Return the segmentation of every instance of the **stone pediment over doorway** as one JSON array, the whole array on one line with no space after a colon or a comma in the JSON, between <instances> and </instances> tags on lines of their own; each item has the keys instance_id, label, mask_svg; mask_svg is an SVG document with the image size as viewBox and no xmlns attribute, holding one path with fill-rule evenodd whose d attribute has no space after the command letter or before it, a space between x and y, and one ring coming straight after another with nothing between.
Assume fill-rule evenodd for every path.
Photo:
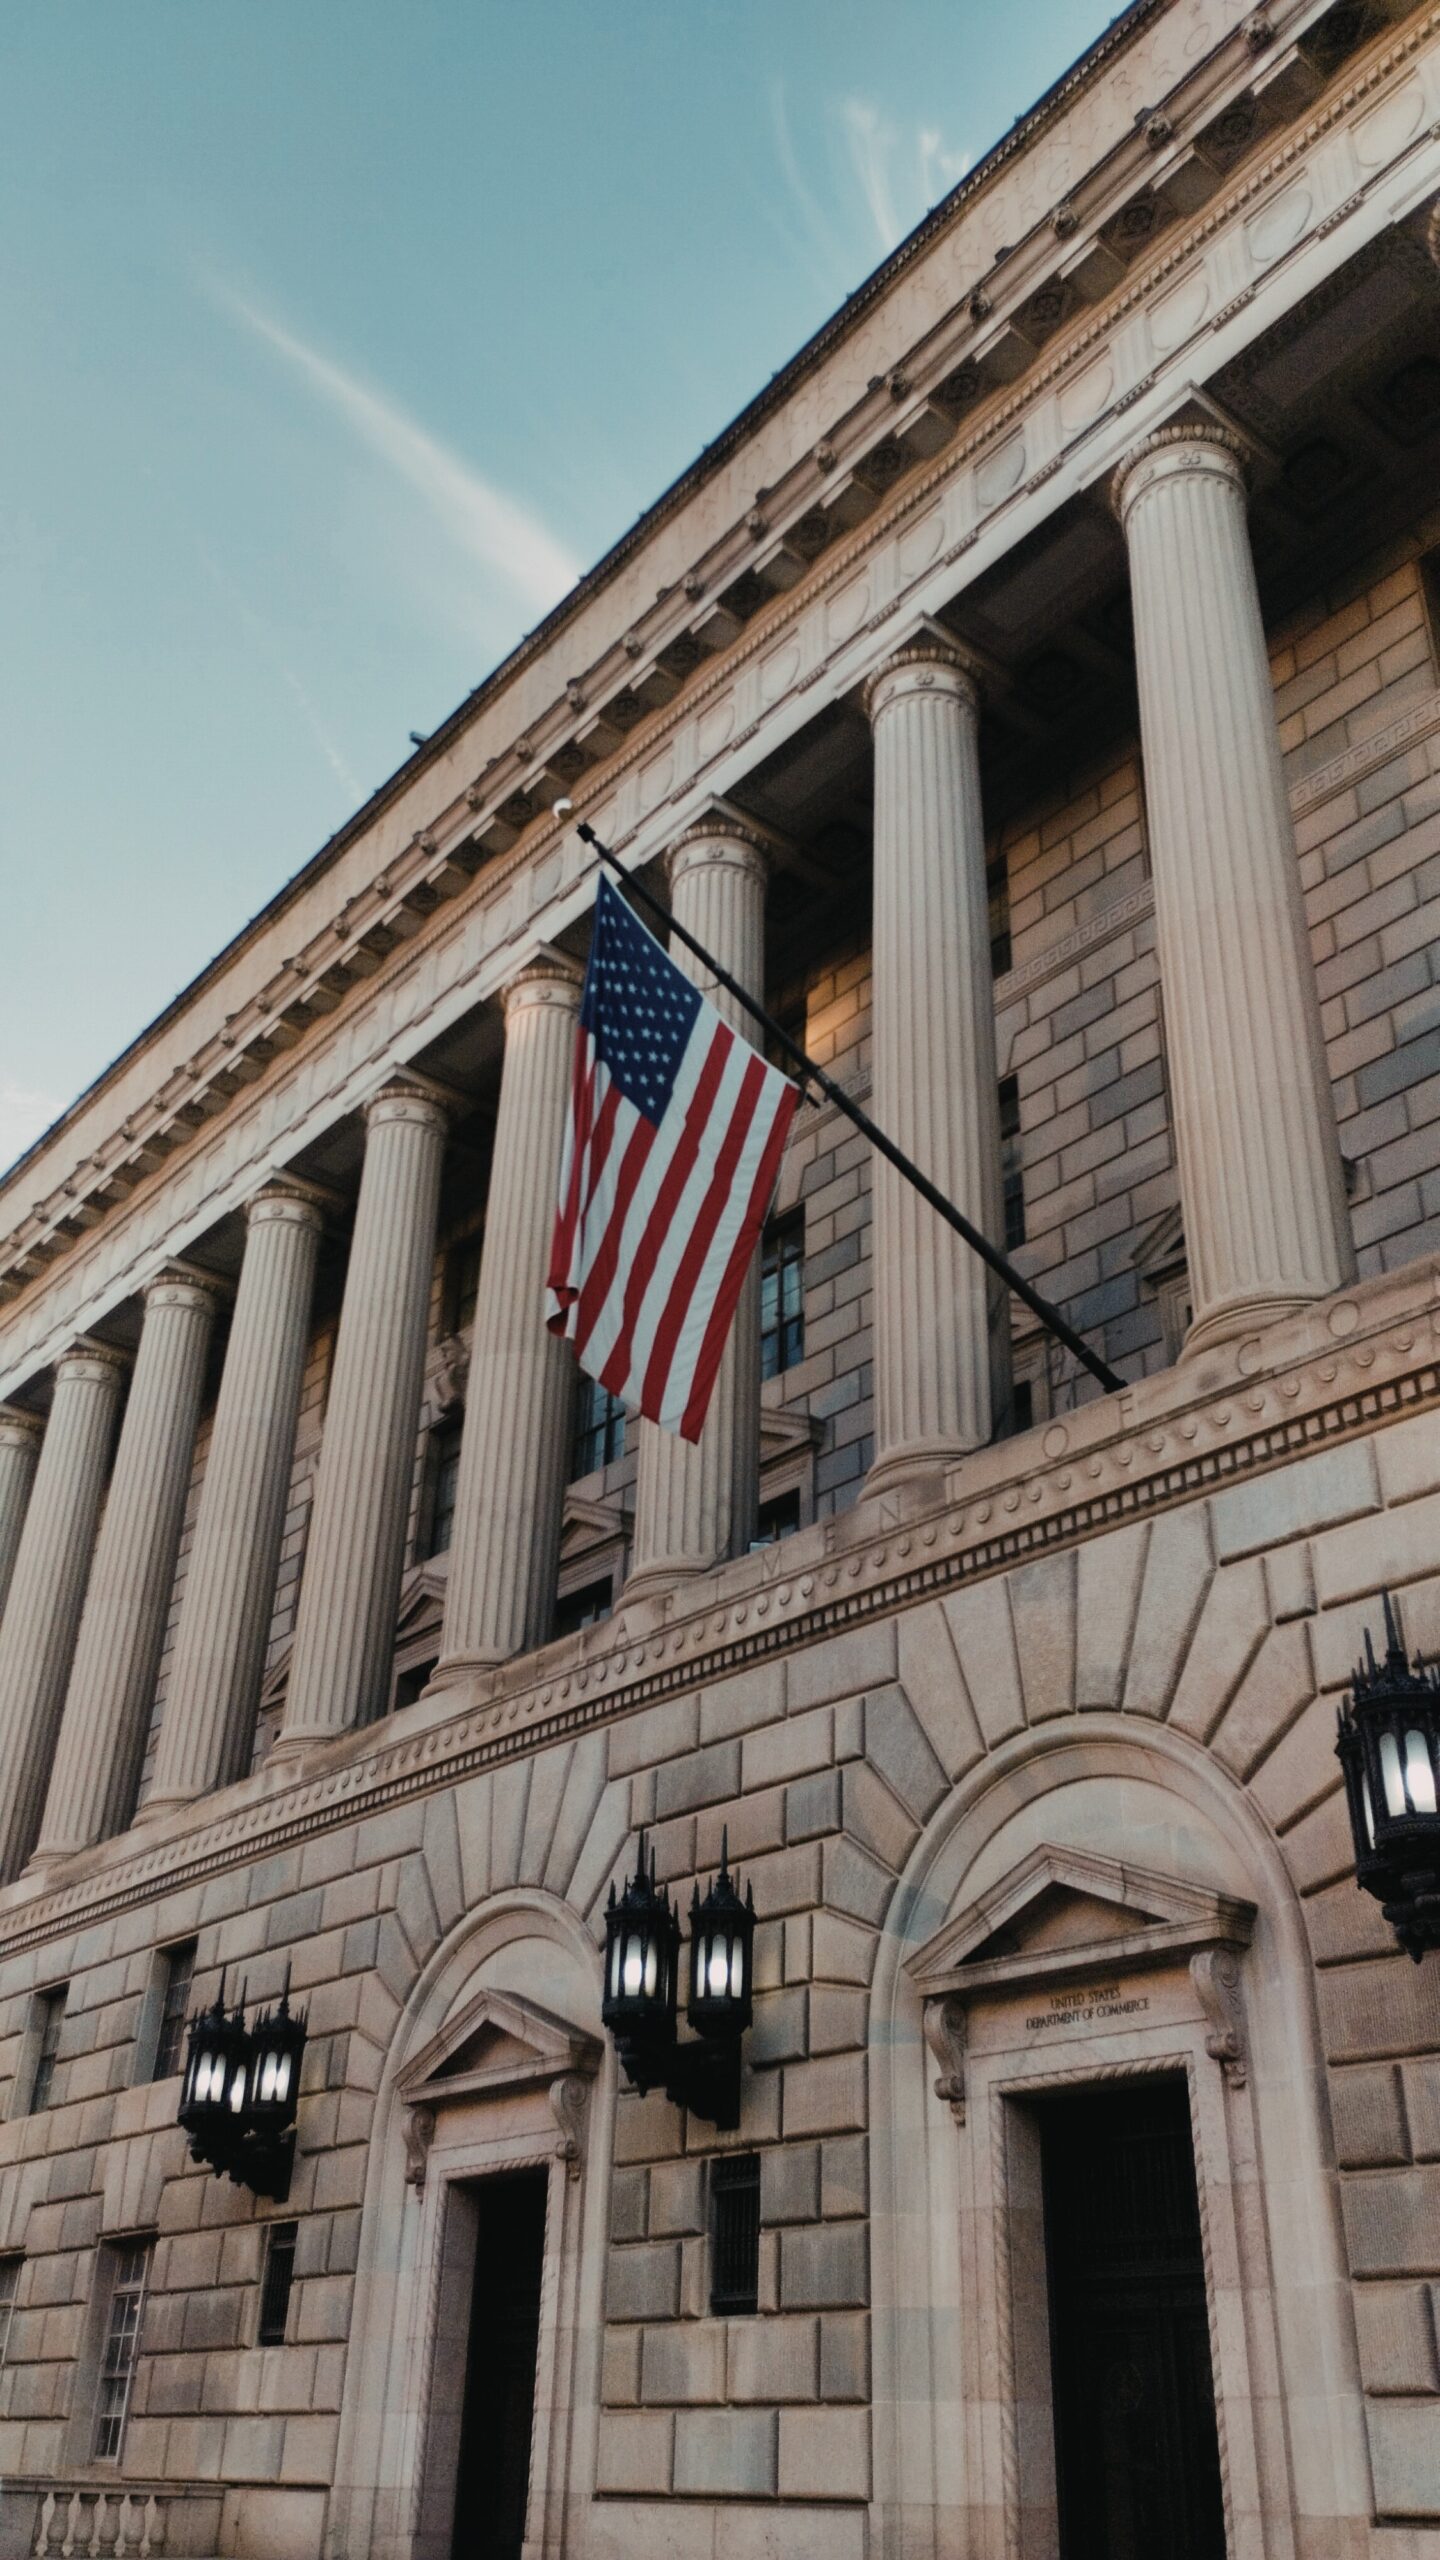
<instances>
[{"instance_id":1,"label":"stone pediment over doorway","mask_svg":"<svg viewBox=\"0 0 1440 2560\"><path fill-rule=\"evenodd\" d=\"M953 1917L906 1961L906 1972L923 2001L925 2036L942 2068L936 2088L962 2122L968 2012L973 2003L1033 1991L1054 1991L1096 1975L1185 1966L1210 2026L1206 2048L1235 2082L1244 2077L1244 2024L1240 2002L1239 1961L1251 1939L1255 1905L1095 1853L1043 1844Z\"/></svg>"},{"instance_id":2,"label":"stone pediment over doorway","mask_svg":"<svg viewBox=\"0 0 1440 2560\"><path fill-rule=\"evenodd\" d=\"M422 2189L426 2162L439 2114L447 2108L507 2096L531 2087L545 2091L560 2134L559 2154L572 2163L578 2158L579 2136L589 2087L603 2057L600 2041L519 1994L486 1988L474 1997L414 2059L399 2082L399 2096L407 2114L407 2181Z\"/></svg>"}]
</instances>

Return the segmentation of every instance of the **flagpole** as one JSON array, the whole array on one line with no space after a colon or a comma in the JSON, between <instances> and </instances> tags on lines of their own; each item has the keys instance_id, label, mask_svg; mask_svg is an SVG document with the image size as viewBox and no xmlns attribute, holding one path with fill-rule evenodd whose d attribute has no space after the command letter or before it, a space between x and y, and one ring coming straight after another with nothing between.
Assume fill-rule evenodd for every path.
<instances>
[{"instance_id":1,"label":"flagpole","mask_svg":"<svg viewBox=\"0 0 1440 2560\"><path fill-rule=\"evenodd\" d=\"M1125 1383L1067 1322L1056 1307L1034 1288L1009 1258L975 1227L822 1067L815 1063L785 1030L606 846L588 822L578 821L577 833L619 880L711 974L764 1030L797 1070L802 1087L812 1085L825 1094L1039 1320L1108 1393L1119 1391ZM554 814L563 821L573 816L573 803L563 800L554 803Z\"/></svg>"}]
</instances>

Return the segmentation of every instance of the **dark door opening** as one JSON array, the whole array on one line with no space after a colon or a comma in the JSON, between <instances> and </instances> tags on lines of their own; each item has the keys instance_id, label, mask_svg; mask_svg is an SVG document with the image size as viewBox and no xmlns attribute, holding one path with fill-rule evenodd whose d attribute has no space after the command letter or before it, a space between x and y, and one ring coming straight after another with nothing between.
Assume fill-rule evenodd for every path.
<instances>
[{"instance_id":1,"label":"dark door opening","mask_svg":"<svg viewBox=\"0 0 1440 2560\"><path fill-rule=\"evenodd\" d=\"M528 2504L546 2208L547 2173L542 2170L486 2178L473 2189L477 2210L476 2249L452 2541L452 2560L520 2560Z\"/></svg>"},{"instance_id":2,"label":"dark door opening","mask_svg":"<svg viewBox=\"0 0 1440 2560\"><path fill-rule=\"evenodd\" d=\"M1165 2077L1047 2100L1039 2107L1061 2554L1069 2560L1225 2560L1225 2537L1204 2270L1187 2091L1184 2081Z\"/></svg>"}]
</instances>

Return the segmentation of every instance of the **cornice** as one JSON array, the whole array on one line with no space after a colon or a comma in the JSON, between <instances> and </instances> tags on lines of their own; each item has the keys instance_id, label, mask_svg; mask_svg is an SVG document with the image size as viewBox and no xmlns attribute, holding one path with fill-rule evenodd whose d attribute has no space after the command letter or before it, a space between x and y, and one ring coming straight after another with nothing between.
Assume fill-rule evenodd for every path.
<instances>
[{"instance_id":1,"label":"cornice","mask_svg":"<svg viewBox=\"0 0 1440 2560\"><path fill-rule=\"evenodd\" d=\"M502 1668L474 1675L465 1693L446 1692L443 1715L424 1705L314 1753L299 1775L271 1767L136 1845L133 1833L84 1853L71 1882L11 1886L0 1899L0 1955L11 1955L319 1833L723 1679L1141 1519L1150 1518L1406 1416L1440 1409L1440 1257L1362 1285L1279 1325L955 1463L941 1499L893 1493L676 1591Z\"/></svg>"},{"instance_id":2,"label":"cornice","mask_svg":"<svg viewBox=\"0 0 1440 2560\"><path fill-rule=\"evenodd\" d=\"M436 911L458 899L475 906L476 875L483 867L485 900L500 902L519 875L537 880L559 851L555 824L542 818L505 852L487 860L477 832L476 808L498 814L522 779L518 747L499 772L416 835L240 1012L19 1226L0 1254L0 1300L40 1277L102 1221L111 1227L138 1190L152 1198L155 1176L223 1113L229 1128L245 1089L284 1074L284 1056L300 1042L312 1054L324 1023L357 984L375 975L386 987L446 930ZM1037 359L1011 393L984 401L970 433L953 435L942 455L910 471L890 499L853 531L833 542L793 588L771 600L736 638L568 788L582 811L594 811L658 756L686 723L697 723L751 665L904 532L1057 386L1083 372L1094 351L1239 214L1411 59L1440 25L1440 9L1430 7L1366 60L1358 78L1333 82L1299 130L1249 165L1240 182L1222 188L1198 220L1176 226L1163 253L1137 264L1100 311L1058 330L1054 353ZM1116 393L1025 480L1014 497L1028 497L1122 407L1154 388L1154 372ZM905 388L922 402L954 350L936 346L909 365ZM571 687L562 712L571 738L594 718L588 679ZM1348 214L1395 174L1393 161L1376 170L1339 211ZM1310 231L1268 265L1267 284L1307 245ZM973 524L941 556L942 567L957 560L977 539ZM1167 352L1167 375L1182 366L1187 342ZM867 627L877 628L904 604L898 596ZM1228 314L1206 312L1203 326L1212 331ZM686 580L704 598L707 581ZM744 742L729 735L720 754ZM337 1030L354 1022L352 1003ZM534 741L519 742L533 762Z\"/></svg>"}]
</instances>

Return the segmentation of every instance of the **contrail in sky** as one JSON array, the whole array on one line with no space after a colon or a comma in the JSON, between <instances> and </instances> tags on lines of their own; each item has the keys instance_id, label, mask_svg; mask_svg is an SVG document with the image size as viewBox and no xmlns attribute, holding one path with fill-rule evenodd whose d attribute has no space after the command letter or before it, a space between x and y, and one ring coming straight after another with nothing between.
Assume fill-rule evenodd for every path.
<instances>
[{"instance_id":1,"label":"contrail in sky","mask_svg":"<svg viewBox=\"0 0 1440 2560\"><path fill-rule=\"evenodd\" d=\"M206 286L212 297L287 361L372 450L428 504L456 543L510 586L533 613L548 610L575 584L581 565L535 516L461 461L400 408L302 340L229 286L207 277Z\"/></svg>"}]
</instances>

